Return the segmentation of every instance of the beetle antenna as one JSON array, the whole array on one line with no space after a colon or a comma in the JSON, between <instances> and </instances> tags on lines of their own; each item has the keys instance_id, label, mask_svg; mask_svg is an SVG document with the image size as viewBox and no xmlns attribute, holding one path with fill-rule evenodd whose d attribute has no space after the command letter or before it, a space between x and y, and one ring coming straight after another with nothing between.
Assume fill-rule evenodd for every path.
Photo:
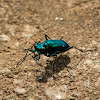
<instances>
[{"instance_id":1,"label":"beetle antenna","mask_svg":"<svg viewBox=\"0 0 100 100\"><path fill-rule=\"evenodd\" d=\"M33 54L33 52L29 54L28 53L29 49L24 49L26 51L27 50L26 55L18 62L16 66L18 67L19 66L23 63L27 56L28 56L32 54ZM33 47L34 45L35 47L35 43L31 46L31 50ZM27 55L27 54L28 54L29 55Z\"/></svg>"},{"instance_id":2,"label":"beetle antenna","mask_svg":"<svg viewBox=\"0 0 100 100\"><path fill-rule=\"evenodd\" d=\"M31 46L31 50L33 47L34 45L35 47L35 43Z\"/></svg>"},{"instance_id":3,"label":"beetle antenna","mask_svg":"<svg viewBox=\"0 0 100 100\"><path fill-rule=\"evenodd\" d=\"M82 52L94 51L97 51L97 48L88 50L83 50L73 46L68 49L74 48Z\"/></svg>"},{"instance_id":4,"label":"beetle antenna","mask_svg":"<svg viewBox=\"0 0 100 100\"><path fill-rule=\"evenodd\" d=\"M47 40L49 39L47 39L48 37L51 41L52 39L50 37L45 34L46 41Z\"/></svg>"},{"instance_id":5,"label":"beetle antenna","mask_svg":"<svg viewBox=\"0 0 100 100\"><path fill-rule=\"evenodd\" d=\"M24 50L27 50L26 55L18 62L16 66L17 66L17 67L21 65L26 58L27 56L28 50L26 49Z\"/></svg>"},{"instance_id":6,"label":"beetle antenna","mask_svg":"<svg viewBox=\"0 0 100 100\"><path fill-rule=\"evenodd\" d=\"M32 53L27 55L28 51L28 49L24 49L27 50L26 55L17 63L16 67L18 67L25 61L26 57L27 57L32 54L34 53Z\"/></svg>"}]
</instances>

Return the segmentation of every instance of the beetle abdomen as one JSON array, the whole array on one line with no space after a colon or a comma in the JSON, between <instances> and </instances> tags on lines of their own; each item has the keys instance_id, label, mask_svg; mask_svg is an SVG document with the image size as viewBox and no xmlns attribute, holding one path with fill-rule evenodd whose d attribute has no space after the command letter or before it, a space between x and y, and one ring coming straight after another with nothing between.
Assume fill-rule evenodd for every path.
<instances>
[{"instance_id":1,"label":"beetle abdomen","mask_svg":"<svg viewBox=\"0 0 100 100\"><path fill-rule=\"evenodd\" d=\"M70 46L65 42L62 40L48 40L46 41L49 46L48 50L49 48L49 53L54 53L59 54L59 53L67 51Z\"/></svg>"}]
</instances>

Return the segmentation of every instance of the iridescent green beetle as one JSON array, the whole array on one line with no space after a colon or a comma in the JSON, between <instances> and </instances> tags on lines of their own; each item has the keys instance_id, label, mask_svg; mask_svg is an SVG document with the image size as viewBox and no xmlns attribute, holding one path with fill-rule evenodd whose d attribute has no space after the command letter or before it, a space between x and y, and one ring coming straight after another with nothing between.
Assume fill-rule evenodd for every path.
<instances>
[{"instance_id":1,"label":"iridescent green beetle","mask_svg":"<svg viewBox=\"0 0 100 100\"><path fill-rule=\"evenodd\" d=\"M28 56L36 52L38 52L38 55L37 55L33 57L36 58L34 57L38 56L38 62L40 58L40 54L43 54L48 57L57 56L57 54L64 52L72 48L74 48L82 52L90 51L94 51L92 50L88 50L84 51L73 46L69 46L66 42L60 39L61 40L53 40L49 37L46 35L45 36L46 41L45 39L45 41L39 44L37 41L35 45L34 44L31 48L31 49L25 49L27 52L25 56L17 65L18 66L22 64L22 63L26 58ZM28 51L31 51L32 53L27 55ZM34 46L35 50L32 49L32 47ZM96 50L95 48L94 50Z\"/></svg>"}]
</instances>

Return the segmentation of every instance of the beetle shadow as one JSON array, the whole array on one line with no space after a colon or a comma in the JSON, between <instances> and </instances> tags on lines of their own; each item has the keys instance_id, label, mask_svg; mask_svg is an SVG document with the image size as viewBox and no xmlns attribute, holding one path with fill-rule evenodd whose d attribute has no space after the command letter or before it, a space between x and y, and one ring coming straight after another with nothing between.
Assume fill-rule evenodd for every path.
<instances>
[{"instance_id":1,"label":"beetle shadow","mask_svg":"<svg viewBox=\"0 0 100 100\"><path fill-rule=\"evenodd\" d=\"M53 77L53 72L55 74L59 73L60 71L63 70L64 68L68 68L68 66L67 66L70 63L70 58L67 55L60 55L59 57L56 58L56 60L55 59L54 70L53 70L53 63L54 63L54 60L53 61L49 61L49 63L47 64L47 66L45 67L45 71L44 72L41 72L41 75L40 75L36 77L36 81L40 82L40 83L46 83L50 77ZM64 61L65 61L65 64L64 64ZM66 65L65 65L66 64Z\"/></svg>"}]
</instances>

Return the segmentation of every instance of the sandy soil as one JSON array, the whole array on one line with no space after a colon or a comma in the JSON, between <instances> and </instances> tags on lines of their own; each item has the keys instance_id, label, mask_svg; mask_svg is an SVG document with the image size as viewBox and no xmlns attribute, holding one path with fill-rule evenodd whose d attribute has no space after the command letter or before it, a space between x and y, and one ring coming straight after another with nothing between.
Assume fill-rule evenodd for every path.
<instances>
[{"instance_id":1,"label":"sandy soil","mask_svg":"<svg viewBox=\"0 0 100 100\"><path fill-rule=\"evenodd\" d=\"M0 100L100 100L100 0L0 0ZM43 55L42 54L39 62L34 60L31 56L26 59L19 67L16 67L17 63L26 55L24 49L30 48L36 41L41 42L45 40L44 34L46 34L53 39L59 39L63 36L63 40L67 42L70 46L74 46L83 50L96 49L96 50L83 53L73 48L68 51L64 52L61 57L61 54L58 55L54 67L54 73L55 79L53 78L53 74L52 69L54 58L52 57L49 58ZM66 65L70 72L74 77L74 78L67 72ZM66 66L62 60L64 59Z\"/></svg>"}]
</instances>

